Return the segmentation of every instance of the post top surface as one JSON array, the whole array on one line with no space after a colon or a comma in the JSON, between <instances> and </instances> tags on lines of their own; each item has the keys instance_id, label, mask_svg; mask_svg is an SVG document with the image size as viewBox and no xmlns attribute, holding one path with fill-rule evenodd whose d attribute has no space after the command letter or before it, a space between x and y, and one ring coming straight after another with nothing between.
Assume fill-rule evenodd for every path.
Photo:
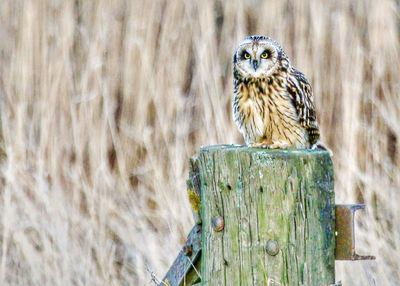
<instances>
[{"instance_id":1,"label":"post top surface","mask_svg":"<svg viewBox=\"0 0 400 286\"><path fill-rule=\"evenodd\" d=\"M325 150L317 149L311 150L313 149L267 149L259 147L249 147L245 145L233 144L221 144L219 145L213 145L203 146L200 148L200 152L222 152L226 151L229 152L236 152L253 153L260 154L268 156L277 157L284 157L293 156L298 157L314 155L321 156L330 156L329 152Z\"/></svg>"}]
</instances>

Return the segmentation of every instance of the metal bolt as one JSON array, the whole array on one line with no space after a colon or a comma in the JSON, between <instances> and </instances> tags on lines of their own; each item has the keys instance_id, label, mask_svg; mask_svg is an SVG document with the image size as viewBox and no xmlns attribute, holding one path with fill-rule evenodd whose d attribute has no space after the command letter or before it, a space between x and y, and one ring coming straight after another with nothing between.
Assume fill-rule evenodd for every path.
<instances>
[{"instance_id":1,"label":"metal bolt","mask_svg":"<svg viewBox=\"0 0 400 286\"><path fill-rule=\"evenodd\" d=\"M191 256L193 252L193 248L191 244L187 244L183 246L182 250L185 256Z\"/></svg>"},{"instance_id":2,"label":"metal bolt","mask_svg":"<svg viewBox=\"0 0 400 286\"><path fill-rule=\"evenodd\" d=\"M279 250L279 245L277 241L275 240L268 240L265 247L266 251L269 255L274 256L278 254L280 249Z\"/></svg>"},{"instance_id":3,"label":"metal bolt","mask_svg":"<svg viewBox=\"0 0 400 286\"><path fill-rule=\"evenodd\" d=\"M211 225L212 223L212 227L215 232L221 232L224 228L224 221L223 217L219 216L212 218Z\"/></svg>"}]
</instances>

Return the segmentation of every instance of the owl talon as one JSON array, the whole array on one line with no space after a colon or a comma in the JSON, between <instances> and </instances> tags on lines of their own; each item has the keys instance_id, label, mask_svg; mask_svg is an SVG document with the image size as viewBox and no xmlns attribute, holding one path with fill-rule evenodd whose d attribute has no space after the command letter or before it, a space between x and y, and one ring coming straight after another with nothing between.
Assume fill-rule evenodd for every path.
<instances>
[{"instance_id":1,"label":"owl talon","mask_svg":"<svg viewBox=\"0 0 400 286\"><path fill-rule=\"evenodd\" d=\"M248 144L249 147L256 148L268 148L268 145L264 143L260 142L256 142L258 143L252 143Z\"/></svg>"},{"instance_id":2,"label":"owl talon","mask_svg":"<svg viewBox=\"0 0 400 286\"><path fill-rule=\"evenodd\" d=\"M290 144L284 141L277 141L270 144L264 142L260 142L254 143L249 144L249 147L259 148L268 149L288 149L290 146Z\"/></svg>"},{"instance_id":3,"label":"owl talon","mask_svg":"<svg viewBox=\"0 0 400 286\"><path fill-rule=\"evenodd\" d=\"M288 149L290 147L289 143L288 143L284 141L278 141L274 142L270 145L269 146L270 149Z\"/></svg>"}]
</instances>

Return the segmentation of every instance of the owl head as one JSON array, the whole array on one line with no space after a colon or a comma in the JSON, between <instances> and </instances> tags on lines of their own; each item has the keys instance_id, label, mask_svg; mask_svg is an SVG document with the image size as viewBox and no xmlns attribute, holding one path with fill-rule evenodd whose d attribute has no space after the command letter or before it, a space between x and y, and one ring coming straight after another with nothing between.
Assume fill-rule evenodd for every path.
<instances>
[{"instance_id":1,"label":"owl head","mask_svg":"<svg viewBox=\"0 0 400 286\"><path fill-rule=\"evenodd\" d=\"M249 36L243 41L239 45L235 52L233 59L234 71L234 75L236 79L264 78L268 77L278 70L284 64L288 65L289 63L282 49L278 43L269 37L254 35L253 36ZM286 59L285 63L281 63L283 59Z\"/></svg>"}]
</instances>

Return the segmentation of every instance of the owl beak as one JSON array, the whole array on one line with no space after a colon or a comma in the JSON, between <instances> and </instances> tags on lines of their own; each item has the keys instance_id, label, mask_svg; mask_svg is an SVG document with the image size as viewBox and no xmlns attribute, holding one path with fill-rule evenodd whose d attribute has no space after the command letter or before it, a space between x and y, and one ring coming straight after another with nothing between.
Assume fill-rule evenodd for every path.
<instances>
[{"instance_id":1,"label":"owl beak","mask_svg":"<svg viewBox=\"0 0 400 286\"><path fill-rule=\"evenodd\" d=\"M255 71L256 71L259 65L259 61L257 60L253 60L252 64Z\"/></svg>"}]
</instances>

